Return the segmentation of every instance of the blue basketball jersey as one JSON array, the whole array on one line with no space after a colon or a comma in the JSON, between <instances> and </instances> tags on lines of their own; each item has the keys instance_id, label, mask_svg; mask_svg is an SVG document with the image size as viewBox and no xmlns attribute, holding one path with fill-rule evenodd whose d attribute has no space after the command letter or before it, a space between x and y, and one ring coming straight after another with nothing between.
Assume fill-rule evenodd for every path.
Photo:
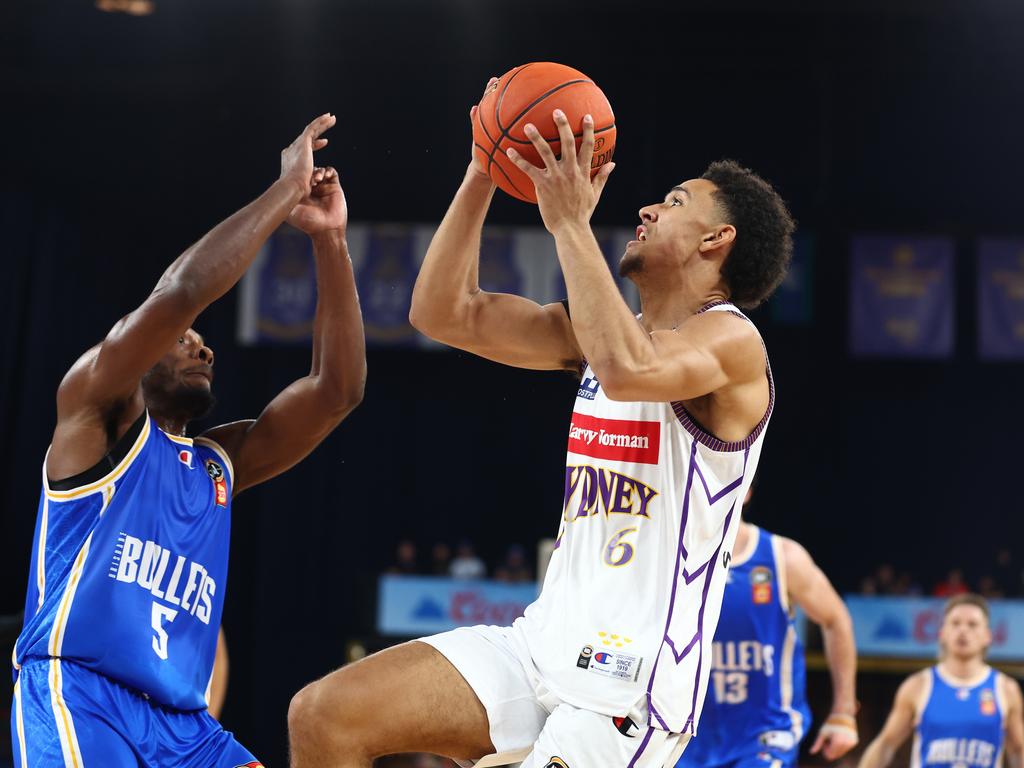
<instances>
[{"instance_id":1,"label":"blue basketball jersey","mask_svg":"<svg viewBox=\"0 0 1024 768\"><path fill-rule=\"evenodd\" d=\"M1003 713L1005 709L998 690L998 673L990 668L982 681L971 686L962 685L946 679L936 666L929 671L929 686L925 694L916 729L912 758L912 768L927 766L949 766L953 768L993 768L1000 764L1003 741Z\"/></svg>"},{"instance_id":2,"label":"blue basketball jersey","mask_svg":"<svg viewBox=\"0 0 1024 768\"><path fill-rule=\"evenodd\" d=\"M796 749L810 722L810 712L805 699L805 674L803 649L796 632L788 600L780 540L768 532L754 527L747 548L751 555L744 560L742 552L730 563L720 619L714 638L711 682L695 738L691 740L678 764L683 768L703 768L727 764L769 749L779 752L790 752L795 759Z\"/></svg>"},{"instance_id":3,"label":"blue basketball jersey","mask_svg":"<svg viewBox=\"0 0 1024 768\"><path fill-rule=\"evenodd\" d=\"M179 438L163 432L145 412L99 466L68 480L49 484L44 466L23 628L14 649L15 670L32 660L63 658L114 680L178 711L204 709L212 670L226 584L229 544L232 467L227 454L211 440Z\"/></svg>"}]
</instances>

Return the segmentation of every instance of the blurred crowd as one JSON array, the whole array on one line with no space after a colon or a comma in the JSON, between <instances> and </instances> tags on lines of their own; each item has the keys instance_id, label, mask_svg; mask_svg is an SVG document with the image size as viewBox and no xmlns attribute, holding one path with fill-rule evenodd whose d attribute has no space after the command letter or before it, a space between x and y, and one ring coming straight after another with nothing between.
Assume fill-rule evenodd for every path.
<instances>
[{"instance_id":1,"label":"blurred crowd","mask_svg":"<svg viewBox=\"0 0 1024 768\"><path fill-rule=\"evenodd\" d=\"M486 578L509 583L522 583L536 581L536 572L524 547L518 544L509 545L499 562L488 564L478 555L472 542L464 539L458 542L454 548L444 541L435 542L426 555L421 554L421 549L414 540L403 539L397 545L393 562L386 572L390 574L442 576L463 579L481 579Z\"/></svg>"},{"instance_id":2,"label":"blurred crowd","mask_svg":"<svg viewBox=\"0 0 1024 768\"><path fill-rule=\"evenodd\" d=\"M1016 560L1010 548L999 548L984 568L977 568L975 573L969 573L960 567L951 568L939 579L932 583L924 582L906 571L898 571L890 564L884 563L876 567L874 571L861 580L859 592L864 595L919 596L949 597L969 592L974 592L990 599L1024 597L1024 564Z\"/></svg>"}]
</instances>

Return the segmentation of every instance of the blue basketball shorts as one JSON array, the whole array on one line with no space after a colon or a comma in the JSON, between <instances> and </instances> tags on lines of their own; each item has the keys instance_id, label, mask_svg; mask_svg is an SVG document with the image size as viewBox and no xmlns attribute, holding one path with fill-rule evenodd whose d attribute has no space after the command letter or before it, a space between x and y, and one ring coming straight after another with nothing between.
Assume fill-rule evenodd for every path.
<instances>
[{"instance_id":1,"label":"blue basketball shorts","mask_svg":"<svg viewBox=\"0 0 1024 768\"><path fill-rule=\"evenodd\" d=\"M171 768L262 768L261 764L244 748L205 710L185 712L165 708L110 679L68 660L41 659L27 662L18 673L11 710L12 742L15 768L130 768L152 767Z\"/></svg>"}]
</instances>

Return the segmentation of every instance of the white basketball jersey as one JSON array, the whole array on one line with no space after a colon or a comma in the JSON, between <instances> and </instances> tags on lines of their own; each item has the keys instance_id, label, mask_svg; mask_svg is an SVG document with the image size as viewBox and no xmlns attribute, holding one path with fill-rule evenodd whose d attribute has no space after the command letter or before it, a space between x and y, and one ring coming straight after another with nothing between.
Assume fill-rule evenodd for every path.
<instances>
[{"instance_id":1,"label":"white basketball jersey","mask_svg":"<svg viewBox=\"0 0 1024 768\"><path fill-rule=\"evenodd\" d=\"M774 385L765 360L771 400L762 420L745 440L726 444L701 428L678 402L617 402L607 398L589 365L585 368L570 425L562 518L556 545L540 595L517 622L545 684L564 702L611 716L622 716L645 703L650 726L672 732L695 734L711 668L711 649L722 601L728 562L738 527L742 502L756 470L766 427L774 402ZM730 303L718 302L700 311L726 311L745 317Z\"/></svg>"}]
</instances>

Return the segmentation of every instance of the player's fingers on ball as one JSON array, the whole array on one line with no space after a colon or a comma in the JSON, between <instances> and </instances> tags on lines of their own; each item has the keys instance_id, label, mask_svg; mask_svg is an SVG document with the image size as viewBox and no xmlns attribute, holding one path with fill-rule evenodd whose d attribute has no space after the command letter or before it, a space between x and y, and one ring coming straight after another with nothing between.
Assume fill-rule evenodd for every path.
<instances>
[{"instance_id":1,"label":"player's fingers on ball","mask_svg":"<svg viewBox=\"0 0 1024 768\"><path fill-rule=\"evenodd\" d=\"M525 134L537 150L542 160L547 168L554 168L558 163L550 146L540 133L538 129L531 123L527 123L524 129Z\"/></svg>"},{"instance_id":2,"label":"player's fingers on ball","mask_svg":"<svg viewBox=\"0 0 1024 768\"><path fill-rule=\"evenodd\" d=\"M585 172L589 171L593 155L594 141L594 128L592 116L588 114L584 116L582 127L582 136L581 143L578 153L578 162L581 169Z\"/></svg>"},{"instance_id":3,"label":"player's fingers on ball","mask_svg":"<svg viewBox=\"0 0 1024 768\"><path fill-rule=\"evenodd\" d=\"M561 157L564 162L575 162L576 158L575 138L573 134L572 129L564 112L558 108L553 111L553 116L559 135L561 143Z\"/></svg>"},{"instance_id":4,"label":"player's fingers on ball","mask_svg":"<svg viewBox=\"0 0 1024 768\"><path fill-rule=\"evenodd\" d=\"M479 109L478 105L473 105L470 109L469 113L471 121L475 119Z\"/></svg>"},{"instance_id":5,"label":"player's fingers on ball","mask_svg":"<svg viewBox=\"0 0 1024 768\"><path fill-rule=\"evenodd\" d=\"M602 193L605 186L616 164L609 162L600 168L598 172L595 176L592 183L598 196Z\"/></svg>"},{"instance_id":6,"label":"player's fingers on ball","mask_svg":"<svg viewBox=\"0 0 1024 768\"><path fill-rule=\"evenodd\" d=\"M312 147L314 151L319 150L327 146L328 142L327 138L319 138L314 140Z\"/></svg>"},{"instance_id":7,"label":"player's fingers on ball","mask_svg":"<svg viewBox=\"0 0 1024 768\"><path fill-rule=\"evenodd\" d=\"M543 173L542 169L538 168L520 155L518 151L511 147L506 150L506 154L512 162L532 179L536 182L540 178Z\"/></svg>"}]
</instances>

